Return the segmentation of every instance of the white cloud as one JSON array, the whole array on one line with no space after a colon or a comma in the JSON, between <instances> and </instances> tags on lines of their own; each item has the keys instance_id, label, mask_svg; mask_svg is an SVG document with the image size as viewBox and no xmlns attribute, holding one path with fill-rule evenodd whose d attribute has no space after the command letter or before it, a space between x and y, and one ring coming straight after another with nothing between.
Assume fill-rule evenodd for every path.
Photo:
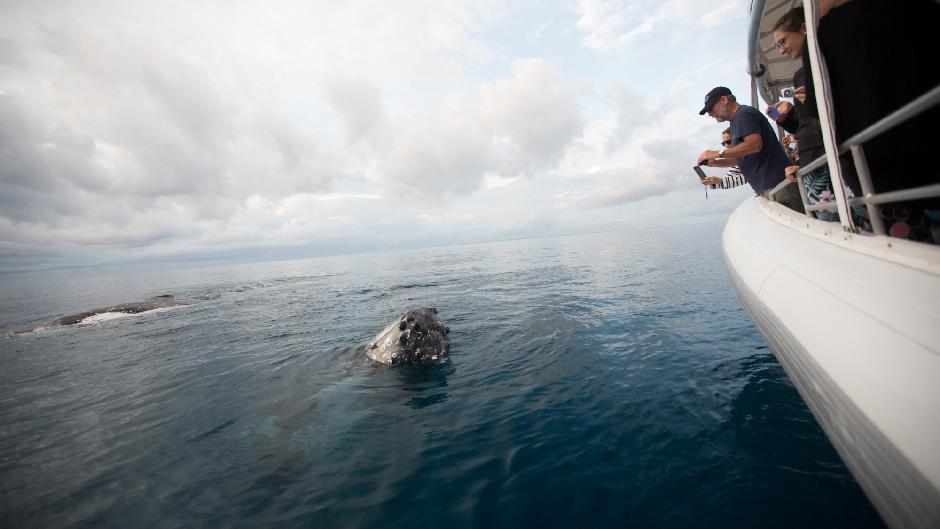
<instances>
[{"instance_id":1,"label":"white cloud","mask_svg":"<svg viewBox=\"0 0 940 529\"><path fill-rule=\"evenodd\" d=\"M323 81L322 88L324 96L331 106L342 117L346 134L345 138L348 145L353 146L365 140L377 141L379 136L385 133L388 126L388 121L381 91L375 83L366 79L334 78Z\"/></svg>"},{"instance_id":2,"label":"white cloud","mask_svg":"<svg viewBox=\"0 0 940 529\"><path fill-rule=\"evenodd\" d=\"M85 260L185 255L270 247L352 248L356 245L413 244L519 236L618 218L618 206L677 189L692 189L687 164L715 132L690 109L707 89L682 80L705 62L683 56L630 58L597 52L722 24L741 0L709 7L686 0L655 3L583 1L575 17L567 4L524 1L506 8L496 0L315 1L159 2L89 0L83 1L0 3L0 212L0 266L34 259L57 263L57 254L86 255ZM706 40L698 52L710 58Z\"/></svg>"},{"instance_id":3,"label":"white cloud","mask_svg":"<svg viewBox=\"0 0 940 529\"><path fill-rule=\"evenodd\" d=\"M708 121L690 118L695 113L686 105L662 105L638 94L634 89L626 85L617 85L606 100L614 108L608 119L595 121L586 128L583 138L567 151L566 158L560 163L559 173L578 184L556 195L556 206L563 209L593 208L615 206L683 189L695 188L698 184L691 169L698 153L707 146L717 142L718 132ZM676 99L667 95L666 100Z\"/></svg>"},{"instance_id":4,"label":"white cloud","mask_svg":"<svg viewBox=\"0 0 940 529\"><path fill-rule=\"evenodd\" d=\"M251 2L238 5L136 4L103 1L86 3L3 5L0 27L4 36L0 61L0 135L0 182L5 187L0 214L16 223L16 230L43 240L136 246L158 239L186 237L203 229L196 225L207 220L227 221L254 195L279 200L298 194L330 193L356 178L349 172L356 167L347 154L327 151L308 125L290 114L283 104L292 99L321 93L347 124L347 141L353 144L387 127L381 95L375 85L356 80L349 72L368 72L393 83L418 77L448 79L461 75L461 53L483 61L489 53L474 37L478 5L472 9L429 2L409 2L390 6L376 2L356 2L333 5L285 1L276 8ZM175 221L158 230L131 227L152 223L168 212ZM446 162L441 169L459 168L461 160Z\"/></svg>"},{"instance_id":5,"label":"white cloud","mask_svg":"<svg viewBox=\"0 0 940 529\"><path fill-rule=\"evenodd\" d=\"M535 176L539 171L552 169L570 142L581 133L582 122L575 94L566 87L557 73L542 60L528 59L512 62L512 76L487 83L470 93L454 93L420 123L406 118L372 130L381 130L382 137L373 139L374 148L365 155L366 176L372 188L401 197L409 197L419 202L437 200L448 194L469 192L481 188L488 173L506 178L522 175ZM354 116L346 119L349 128L355 125ZM348 113L338 109L345 118Z\"/></svg>"},{"instance_id":6,"label":"white cloud","mask_svg":"<svg viewBox=\"0 0 940 529\"><path fill-rule=\"evenodd\" d=\"M636 40L654 35L661 39L666 27L670 33L696 35L703 26L711 28L720 25L724 18L745 9L741 0L728 0L718 3L695 0L669 0L665 1L651 0L579 0L576 10L579 16L576 27L584 34L582 44L596 50L610 50L627 48Z\"/></svg>"}]
</instances>

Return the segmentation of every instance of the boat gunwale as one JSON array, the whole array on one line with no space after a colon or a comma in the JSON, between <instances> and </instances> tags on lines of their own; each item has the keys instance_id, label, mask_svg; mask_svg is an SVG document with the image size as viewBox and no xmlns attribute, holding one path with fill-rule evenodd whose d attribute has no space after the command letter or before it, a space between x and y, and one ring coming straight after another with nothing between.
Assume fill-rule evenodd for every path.
<instances>
[{"instance_id":1,"label":"boat gunwale","mask_svg":"<svg viewBox=\"0 0 940 529\"><path fill-rule=\"evenodd\" d=\"M760 196L755 196L750 199L757 202L758 210L768 218L782 225L831 244L865 255L934 275L940 277L940 246L897 238L886 235L875 235L867 232L853 233L842 230L839 223L819 220L795 211L779 203L770 201Z\"/></svg>"}]
</instances>

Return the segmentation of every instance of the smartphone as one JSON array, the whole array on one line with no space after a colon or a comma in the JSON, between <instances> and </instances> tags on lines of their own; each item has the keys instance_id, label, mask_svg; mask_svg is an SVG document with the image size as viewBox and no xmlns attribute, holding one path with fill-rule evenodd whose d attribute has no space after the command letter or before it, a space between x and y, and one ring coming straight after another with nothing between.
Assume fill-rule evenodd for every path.
<instances>
[{"instance_id":1,"label":"smartphone","mask_svg":"<svg viewBox=\"0 0 940 529\"><path fill-rule=\"evenodd\" d=\"M781 115L779 111L776 107L775 105L771 105L767 110L767 114L775 121L781 118Z\"/></svg>"},{"instance_id":2,"label":"smartphone","mask_svg":"<svg viewBox=\"0 0 940 529\"><path fill-rule=\"evenodd\" d=\"M703 170L700 166L694 166L693 169L696 172L700 179L704 179L706 176L705 172Z\"/></svg>"}]
</instances>

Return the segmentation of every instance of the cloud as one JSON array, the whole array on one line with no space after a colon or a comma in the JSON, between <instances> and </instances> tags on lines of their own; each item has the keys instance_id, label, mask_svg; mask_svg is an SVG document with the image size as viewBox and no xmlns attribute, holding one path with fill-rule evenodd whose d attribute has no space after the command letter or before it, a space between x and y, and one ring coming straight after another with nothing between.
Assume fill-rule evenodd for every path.
<instances>
[{"instance_id":1,"label":"cloud","mask_svg":"<svg viewBox=\"0 0 940 529\"><path fill-rule=\"evenodd\" d=\"M568 150L558 170L563 179L555 196L555 207L561 209L593 209L622 205L679 190L695 188L699 185L691 169L698 153L717 142L718 132L708 121L689 118L695 114L687 104L676 104L672 94L665 94L666 105L640 95L629 85L617 84L605 99L611 110L608 118L590 123L581 139Z\"/></svg>"},{"instance_id":2,"label":"cloud","mask_svg":"<svg viewBox=\"0 0 940 529\"><path fill-rule=\"evenodd\" d=\"M637 201L649 197L667 193L675 188L671 179L665 179L657 167L648 167L641 169L622 167L617 169L598 173L594 176L593 181L579 189L563 192L557 195L557 207L564 209L597 208L602 207L615 206Z\"/></svg>"},{"instance_id":3,"label":"cloud","mask_svg":"<svg viewBox=\"0 0 940 529\"><path fill-rule=\"evenodd\" d=\"M210 2L197 6L171 0L162 4L103 1L3 5L0 22L0 185L4 185L0 214L19 232L50 243L90 242L126 247L149 244L154 240L179 240L233 221L258 196L277 204L295 196L361 192L362 181L397 197L412 186L433 184L433 193L471 192L494 165L484 152L492 151L493 131L473 124L473 111L444 107L419 124L412 113L398 113L393 127L385 105L398 109L409 97L386 95L422 83L460 82L467 67L493 60L497 55L475 36L487 21L497 20L506 13L497 2L431 2L418 0L389 4L365 0L332 5L287 0L272 9L265 3L248 1L237 6ZM329 149L335 145L326 109L334 110L344 128L346 149ZM515 133L521 153L512 159L536 156L543 143ZM142 229L150 222L162 222L160 229Z\"/></svg>"},{"instance_id":4,"label":"cloud","mask_svg":"<svg viewBox=\"0 0 940 529\"><path fill-rule=\"evenodd\" d=\"M613 151L629 142L636 130L649 126L660 117L649 106L649 99L631 90L626 84L618 83L612 91L611 96L612 102L617 110L617 123L608 148Z\"/></svg>"},{"instance_id":5,"label":"cloud","mask_svg":"<svg viewBox=\"0 0 940 529\"><path fill-rule=\"evenodd\" d=\"M51 264L67 253L82 254L87 262L111 258L149 258L280 247L322 249L492 238L589 224L600 216L618 217L617 206L687 186L685 157L695 157L700 139L712 134L685 105L685 93L662 94L663 78L675 79L669 58L656 58L652 73L638 56L624 63L608 51L693 28L707 8L676 0L667 3L582 2L576 17L566 5L525 2L505 7L497 0L405 0L393 3L370 0L331 3L296 0L225 2L152 2L104 0L2 3L0 10L0 214L0 257L4 263L27 262L26 253ZM691 75L687 62L675 58L682 75Z\"/></svg>"},{"instance_id":6,"label":"cloud","mask_svg":"<svg viewBox=\"0 0 940 529\"><path fill-rule=\"evenodd\" d=\"M723 18L743 9L743 3L738 0L727 0L719 4L702 2L698 0L668 0L664 2L655 0L634 1L618 0L580 0L575 10L579 17L576 26L584 35L582 43L591 49L605 51L627 48L637 40L653 35L662 40L664 28L676 35L699 33L703 25L710 28L719 25Z\"/></svg>"},{"instance_id":7,"label":"cloud","mask_svg":"<svg viewBox=\"0 0 940 529\"><path fill-rule=\"evenodd\" d=\"M333 78L322 81L322 91L326 99L332 107L342 118L345 128L346 143L352 147L364 140L369 139L376 141L386 130L388 126L388 120L381 91L375 83L368 79L356 78Z\"/></svg>"},{"instance_id":8,"label":"cloud","mask_svg":"<svg viewBox=\"0 0 940 529\"><path fill-rule=\"evenodd\" d=\"M117 27L89 29L77 19L64 15L24 21L15 30L17 38L5 41L2 77L4 92L0 99L0 183L5 190L0 201L0 215L38 241L131 247L149 244L154 240L188 237L207 228L193 224L207 220L225 222L249 196L259 194L274 198L331 191L346 170L341 159L323 150L307 130L269 100L228 82L226 76L210 69L182 47L159 36Z\"/></svg>"},{"instance_id":9,"label":"cloud","mask_svg":"<svg viewBox=\"0 0 940 529\"><path fill-rule=\"evenodd\" d=\"M408 118L385 122L379 110L347 110L342 99L334 100L334 106L343 117L347 130L370 130L372 148L362 157L369 186L380 192L421 201L433 201L445 196L471 192L481 188L488 174L508 178L519 176L535 177L540 171L552 169L562 156L567 145L580 134L583 124L576 96L562 81L559 75L542 59L526 59L512 62L512 76L483 84L474 91L452 93L420 123ZM368 103L363 107L379 109L382 103ZM374 91L364 90L371 95L365 100L373 102Z\"/></svg>"}]
</instances>

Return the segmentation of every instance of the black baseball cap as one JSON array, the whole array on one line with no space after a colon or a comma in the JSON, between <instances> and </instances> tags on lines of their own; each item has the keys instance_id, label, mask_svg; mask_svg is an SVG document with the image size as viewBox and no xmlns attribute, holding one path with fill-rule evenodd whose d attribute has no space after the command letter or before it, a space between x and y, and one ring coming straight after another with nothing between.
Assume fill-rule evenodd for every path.
<instances>
[{"instance_id":1,"label":"black baseball cap","mask_svg":"<svg viewBox=\"0 0 940 529\"><path fill-rule=\"evenodd\" d=\"M706 95L703 109L698 114L703 115L710 111L714 104L723 96L728 96L733 95L730 89L726 87L720 86L714 88L710 91Z\"/></svg>"}]
</instances>

